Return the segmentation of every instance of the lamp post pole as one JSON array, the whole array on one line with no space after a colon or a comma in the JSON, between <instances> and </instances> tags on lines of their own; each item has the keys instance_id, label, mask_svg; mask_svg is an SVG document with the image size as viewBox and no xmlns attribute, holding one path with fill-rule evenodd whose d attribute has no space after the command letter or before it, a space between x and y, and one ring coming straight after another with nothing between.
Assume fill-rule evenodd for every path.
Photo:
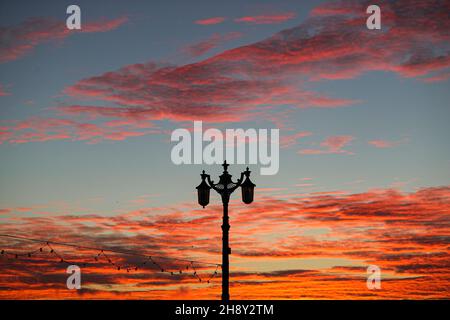
<instances>
[{"instance_id":1,"label":"lamp post pole","mask_svg":"<svg viewBox=\"0 0 450 320\"><path fill-rule=\"evenodd\" d=\"M231 249L229 246L229 231L230 227L229 222L228 209L229 195L222 195L223 209L223 219L221 229L222 227L222 300L229 301L230 296L229 295L229 254L231 254Z\"/></svg>"},{"instance_id":2,"label":"lamp post pole","mask_svg":"<svg viewBox=\"0 0 450 320\"><path fill-rule=\"evenodd\" d=\"M250 181L250 172L247 166L246 171L242 172L240 178L235 182L232 181L232 175L229 174L227 170L229 165L225 160L223 164L224 170L222 174L219 178L219 181L216 185L210 178L210 176L203 171L201 175L202 181L199 186L197 186L199 204L204 207L209 204L210 189L213 189L221 195L223 205L222 232L222 301L229 301L230 297L229 292L229 255L231 254L231 250L229 246L229 228L230 230L228 211L228 207L230 196L239 186L242 190L242 199L244 203L249 204L253 201L255 185Z\"/></svg>"}]
</instances>

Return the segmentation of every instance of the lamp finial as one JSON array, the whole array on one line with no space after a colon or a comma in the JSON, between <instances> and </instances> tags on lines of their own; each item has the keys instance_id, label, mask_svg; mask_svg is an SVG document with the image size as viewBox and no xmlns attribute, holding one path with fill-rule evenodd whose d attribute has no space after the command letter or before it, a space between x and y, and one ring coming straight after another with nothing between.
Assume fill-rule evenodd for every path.
<instances>
[{"instance_id":1,"label":"lamp finial","mask_svg":"<svg viewBox=\"0 0 450 320\"><path fill-rule=\"evenodd\" d=\"M224 171L227 172L227 169L229 165L226 161L227 160L225 160L222 166L224 167Z\"/></svg>"}]
</instances>

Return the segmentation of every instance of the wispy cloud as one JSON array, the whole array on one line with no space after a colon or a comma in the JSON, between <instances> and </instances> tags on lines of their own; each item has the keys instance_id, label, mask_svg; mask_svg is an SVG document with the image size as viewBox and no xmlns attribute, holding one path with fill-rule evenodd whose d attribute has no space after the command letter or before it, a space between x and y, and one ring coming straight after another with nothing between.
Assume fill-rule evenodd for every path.
<instances>
[{"instance_id":1,"label":"wispy cloud","mask_svg":"<svg viewBox=\"0 0 450 320\"><path fill-rule=\"evenodd\" d=\"M124 17L108 20L103 20L95 22L90 22L83 25L81 30L68 30L64 21L51 18L40 18L36 17L30 18L15 26L0 28L0 63L3 63L21 58L31 51L40 44L55 40L61 40L75 34L80 33L105 32L115 29L125 23L128 19Z\"/></svg>"},{"instance_id":2,"label":"wispy cloud","mask_svg":"<svg viewBox=\"0 0 450 320\"><path fill-rule=\"evenodd\" d=\"M32 142L41 142L57 140L80 141L84 141L88 143L96 143L107 140L120 141L130 137L136 137L151 134L161 133L159 129L153 127L151 123L140 120L136 122L132 120L126 121L123 120L118 122L110 121L100 124L91 123L71 119L34 117L20 121L14 121L13 130L9 127L0 127L0 144L7 142L14 144L18 144Z\"/></svg>"},{"instance_id":3,"label":"wispy cloud","mask_svg":"<svg viewBox=\"0 0 450 320\"><path fill-rule=\"evenodd\" d=\"M321 149L301 149L298 153L306 155L329 154L353 154L353 153L343 149L355 138L353 136L345 135L340 135L338 136L332 136L328 137L320 143Z\"/></svg>"},{"instance_id":4,"label":"wispy cloud","mask_svg":"<svg viewBox=\"0 0 450 320\"><path fill-rule=\"evenodd\" d=\"M225 21L227 19L224 17L210 17L212 18L208 18L197 20L195 22L196 24L203 25L212 25L219 24Z\"/></svg>"},{"instance_id":5,"label":"wispy cloud","mask_svg":"<svg viewBox=\"0 0 450 320\"><path fill-rule=\"evenodd\" d=\"M378 139L374 139L376 140L372 140L368 141L369 144L377 148L381 148L383 149L388 148L392 148L408 142L408 139L403 139L394 141L388 140Z\"/></svg>"},{"instance_id":6,"label":"wispy cloud","mask_svg":"<svg viewBox=\"0 0 450 320\"><path fill-rule=\"evenodd\" d=\"M194 44L187 46L182 50L187 53L191 56L196 57L202 56L211 50L218 47L223 44L227 42L241 37L243 35L239 32L231 32L224 34L214 34L207 39Z\"/></svg>"},{"instance_id":7,"label":"wispy cloud","mask_svg":"<svg viewBox=\"0 0 450 320\"><path fill-rule=\"evenodd\" d=\"M238 18L237 17L234 21L239 23L258 24L277 24L282 23L295 18L297 13L293 12L285 12L287 13L271 14L263 15L249 16L245 16Z\"/></svg>"},{"instance_id":8,"label":"wispy cloud","mask_svg":"<svg viewBox=\"0 0 450 320\"><path fill-rule=\"evenodd\" d=\"M296 144L298 139L313 135L312 134L312 132L308 131L302 131L292 134L282 134L280 138L280 146L286 148L286 147L290 147Z\"/></svg>"}]
</instances>

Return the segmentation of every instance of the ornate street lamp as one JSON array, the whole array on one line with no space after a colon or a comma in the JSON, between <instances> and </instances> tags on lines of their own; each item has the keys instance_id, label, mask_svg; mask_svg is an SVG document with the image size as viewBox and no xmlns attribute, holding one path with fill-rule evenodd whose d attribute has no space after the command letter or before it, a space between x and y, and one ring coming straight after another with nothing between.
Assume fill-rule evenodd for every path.
<instances>
[{"instance_id":1,"label":"ornate street lamp","mask_svg":"<svg viewBox=\"0 0 450 320\"><path fill-rule=\"evenodd\" d=\"M227 172L228 165L225 160L223 164L224 169L223 173L219 177L219 181L216 185L210 178L210 175L206 174L204 170L201 175L202 180L199 186L196 187L198 194L198 203L204 207L209 204L210 193L210 189L213 189L221 195L223 206L223 222L221 227L223 232L222 257L222 300L227 301L230 299L229 292L229 254L231 254L231 249L229 246L229 229L230 229L228 213L228 205L231 194L240 186L242 190L242 201L247 204L253 203L254 193L255 184L251 183L249 167L247 167L246 171L242 172L240 178L235 182L232 181L232 176Z\"/></svg>"}]
</instances>

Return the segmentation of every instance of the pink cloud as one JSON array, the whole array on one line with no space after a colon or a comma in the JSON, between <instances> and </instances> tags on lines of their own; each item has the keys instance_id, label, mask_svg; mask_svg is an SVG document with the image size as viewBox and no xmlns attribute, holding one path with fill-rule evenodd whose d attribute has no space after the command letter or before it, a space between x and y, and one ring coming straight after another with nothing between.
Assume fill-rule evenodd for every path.
<instances>
[{"instance_id":1,"label":"pink cloud","mask_svg":"<svg viewBox=\"0 0 450 320\"><path fill-rule=\"evenodd\" d=\"M238 38L242 36L242 34L238 32L230 32L224 35L218 34L214 34L206 40L185 47L183 51L187 52L191 56L196 57L201 56L213 49L216 48L224 43Z\"/></svg>"},{"instance_id":2,"label":"pink cloud","mask_svg":"<svg viewBox=\"0 0 450 320\"><path fill-rule=\"evenodd\" d=\"M219 24L225 21L225 18L223 17L211 17L213 18L209 18L198 20L196 20L195 23L201 25L210 25Z\"/></svg>"},{"instance_id":3,"label":"pink cloud","mask_svg":"<svg viewBox=\"0 0 450 320\"><path fill-rule=\"evenodd\" d=\"M83 25L81 30L71 30L67 29L65 22L51 18L30 18L24 21L20 24L16 26L0 28L0 63L3 63L21 58L40 44L54 40L61 40L73 34L80 33L105 32L115 29L127 21L127 17L120 17L115 19L87 23Z\"/></svg>"},{"instance_id":4,"label":"pink cloud","mask_svg":"<svg viewBox=\"0 0 450 320\"><path fill-rule=\"evenodd\" d=\"M432 38L437 39L434 47L439 47L448 38L445 27L422 26L419 39L408 21L401 16L385 20L386 25L392 24L396 26L375 38L360 28L354 27L354 17L336 19L327 15L308 20L299 26L281 32L263 41L230 50L196 63L182 66L161 66L151 63L127 66L119 70L83 80L67 89L67 93L76 96L86 96L126 106L115 112L115 116L126 117L136 116L157 119L169 118L176 121L200 118L211 121L230 121L235 113L240 113L245 119L255 112L264 112L262 106L267 105L274 107L288 104L300 107L337 107L354 104L354 100L330 98L325 95L304 90L298 85L310 80L352 78L366 71L387 70L410 76L414 70L422 70L444 67L447 60L428 55L412 64L412 53L418 49L418 42L425 42ZM439 6L427 4L427 11L438 20L443 20ZM374 50L381 43L386 50ZM361 13L358 19L364 18L365 14ZM409 2L402 5L410 8ZM436 64L435 59L442 61ZM97 113L98 108L91 111Z\"/></svg>"},{"instance_id":5,"label":"pink cloud","mask_svg":"<svg viewBox=\"0 0 450 320\"><path fill-rule=\"evenodd\" d=\"M316 154L352 154L352 153L343 149L346 146L355 138L353 136L345 135L341 135L339 136L332 136L328 137L323 141L319 145L325 149L302 149L298 152L301 154L315 155Z\"/></svg>"},{"instance_id":6,"label":"pink cloud","mask_svg":"<svg viewBox=\"0 0 450 320\"><path fill-rule=\"evenodd\" d=\"M113 30L119 27L124 24L128 21L128 17L124 16L109 20L105 19L102 19L98 21L94 22L87 23L84 27L83 25L82 28L81 32L86 32L90 33L95 32L105 32Z\"/></svg>"},{"instance_id":7,"label":"pink cloud","mask_svg":"<svg viewBox=\"0 0 450 320\"><path fill-rule=\"evenodd\" d=\"M285 148L288 147L292 146L296 144L298 139L312 135L312 132L308 131L302 131L292 134L285 135L281 135L280 140L280 146Z\"/></svg>"},{"instance_id":8,"label":"pink cloud","mask_svg":"<svg viewBox=\"0 0 450 320\"><path fill-rule=\"evenodd\" d=\"M360 101L349 99L338 99L325 96L324 96L314 95L316 96L311 96L308 100L310 105L315 107L330 108L348 106L355 104L360 102Z\"/></svg>"},{"instance_id":9,"label":"pink cloud","mask_svg":"<svg viewBox=\"0 0 450 320\"><path fill-rule=\"evenodd\" d=\"M314 8L311 12L311 16L333 15L343 15L348 14L353 12L353 10L349 10L349 9L340 5L326 4Z\"/></svg>"},{"instance_id":10,"label":"pink cloud","mask_svg":"<svg viewBox=\"0 0 450 320\"><path fill-rule=\"evenodd\" d=\"M276 24L284 22L295 18L297 13L293 12L287 12L285 13L275 14L269 15L247 16L242 17L235 19L235 22L243 23L256 24Z\"/></svg>"},{"instance_id":11,"label":"pink cloud","mask_svg":"<svg viewBox=\"0 0 450 320\"><path fill-rule=\"evenodd\" d=\"M445 72L423 79L424 82L432 83L433 82L438 82L445 81L449 79L450 79L450 72Z\"/></svg>"},{"instance_id":12,"label":"pink cloud","mask_svg":"<svg viewBox=\"0 0 450 320\"><path fill-rule=\"evenodd\" d=\"M390 148L394 147L394 143L390 141L384 140L372 140L368 143L378 148Z\"/></svg>"},{"instance_id":13,"label":"pink cloud","mask_svg":"<svg viewBox=\"0 0 450 320\"><path fill-rule=\"evenodd\" d=\"M315 185L311 183L302 183L300 184L295 184L296 187L300 187L305 188L312 187Z\"/></svg>"},{"instance_id":14,"label":"pink cloud","mask_svg":"<svg viewBox=\"0 0 450 320\"><path fill-rule=\"evenodd\" d=\"M123 120L131 122L169 120L173 122L200 120L216 123L258 119L272 121L281 121L273 116L274 112L283 113L288 108L330 108L347 106L359 102L349 99L332 97L306 89L316 81L355 78L366 72L375 71L393 72L402 77L420 77L448 70L450 63L448 50L450 22L446 13L449 5L438 2L431 2L398 0L395 4L383 1L383 32L370 32L364 28L366 18L365 1L337 2L336 6L344 9L337 11L327 5L319 6L317 10L326 10L328 14L315 14L298 26L278 32L267 39L232 49L194 63L182 65L170 65L151 62L127 65L121 68L83 79L67 88L64 92L72 98L83 100L88 98L106 106L72 104L56 108L63 116L71 118L82 117L95 118L100 121ZM303 151L313 153L336 152L331 147L325 146L320 150ZM199 48L197 53L201 54L211 48L211 43ZM15 131L13 127L3 131Z\"/></svg>"},{"instance_id":15,"label":"pink cloud","mask_svg":"<svg viewBox=\"0 0 450 320\"><path fill-rule=\"evenodd\" d=\"M354 138L354 137L346 135L342 135L344 136L333 136L329 137L324 141L321 144L321 146L328 148L331 152L335 153L337 152L341 152L343 147L350 143Z\"/></svg>"},{"instance_id":16,"label":"pink cloud","mask_svg":"<svg viewBox=\"0 0 450 320\"><path fill-rule=\"evenodd\" d=\"M120 141L128 138L160 133L160 131L147 122L145 123L141 120L136 122L132 120L116 122L108 122L96 124L92 123L75 120L59 118L46 118L34 117L20 121L14 121L11 127L4 131L0 131L0 144L7 142L14 144L19 144L31 142L42 142L58 140L83 141L90 143L97 143L101 141L110 140Z\"/></svg>"},{"instance_id":17,"label":"pink cloud","mask_svg":"<svg viewBox=\"0 0 450 320\"><path fill-rule=\"evenodd\" d=\"M405 143L407 142L407 139L397 140L399 141L393 141L378 139L374 140L370 140L368 143L373 146L377 148L392 148Z\"/></svg>"}]
</instances>

